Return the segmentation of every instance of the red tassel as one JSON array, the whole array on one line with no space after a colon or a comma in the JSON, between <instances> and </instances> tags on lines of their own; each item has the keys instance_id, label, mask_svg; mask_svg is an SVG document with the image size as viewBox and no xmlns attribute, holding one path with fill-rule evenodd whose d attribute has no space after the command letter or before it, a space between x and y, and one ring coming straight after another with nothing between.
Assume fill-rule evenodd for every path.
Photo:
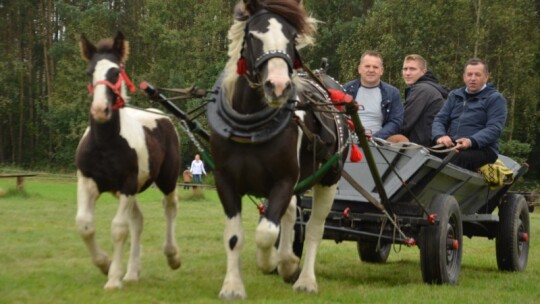
<instances>
[{"instance_id":1,"label":"red tassel","mask_svg":"<svg viewBox=\"0 0 540 304\"><path fill-rule=\"evenodd\" d=\"M293 68L294 70L301 69L303 66L303 64L301 60L302 59L296 58L293 63Z\"/></svg>"},{"instance_id":2,"label":"red tassel","mask_svg":"<svg viewBox=\"0 0 540 304\"><path fill-rule=\"evenodd\" d=\"M353 131L355 130L355 126L353 121L349 119L348 118L347 122L349 129Z\"/></svg>"},{"instance_id":3,"label":"red tassel","mask_svg":"<svg viewBox=\"0 0 540 304\"><path fill-rule=\"evenodd\" d=\"M345 95L345 93L341 91L329 88L328 91L330 93L330 97L331 101L336 102L340 102L344 99Z\"/></svg>"},{"instance_id":4,"label":"red tassel","mask_svg":"<svg viewBox=\"0 0 540 304\"><path fill-rule=\"evenodd\" d=\"M244 57L242 57L238 60L237 65L237 74L240 75L245 75L247 72L247 65L246 61Z\"/></svg>"},{"instance_id":5,"label":"red tassel","mask_svg":"<svg viewBox=\"0 0 540 304\"><path fill-rule=\"evenodd\" d=\"M264 215L265 213L265 208L263 204L261 203L260 202L257 206L258 212L259 210L259 215Z\"/></svg>"},{"instance_id":6,"label":"red tassel","mask_svg":"<svg viewBox=\"0 0 540 304\"><path fill-rule=\"evenodd\" d=\"M357 144L352 144L351 147L350 161L353 162L359 162L361 161L363 157L359 149L356 145Z\"/></svg>"}]
</instances>

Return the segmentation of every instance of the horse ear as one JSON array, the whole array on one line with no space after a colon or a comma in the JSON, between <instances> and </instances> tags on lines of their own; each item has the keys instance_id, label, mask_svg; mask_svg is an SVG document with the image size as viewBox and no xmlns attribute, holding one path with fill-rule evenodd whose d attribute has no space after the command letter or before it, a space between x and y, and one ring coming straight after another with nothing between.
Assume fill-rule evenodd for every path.
<instances>
[{"instance_id":1,"label":"horse ear","mask_svg":"<svg viewBox=\"0 0 540 304\"><path fill-rule=\"evenodd\" d=\"M127 61L129 54L129 43L125 38L122 32L119 31L114 39L113 49L115 50L121 63L125 63Z\"/></svg>"},{"instance_id":2,"label":"horse ear","mask_svg":"<svg viewBox=\"0 0 540 304\"><path fill-rule=\"evenodd\" d=\"M90 61L96 51L96 47L89 41L84 33L82 34L81 35L80 48L81 56L84 60L89 61Z\"/></svg>"},{"instance_id":3,"label":"horse ear","mask_svg":"<svg viewBox=\"0 0 540 304\"><path fill-rule=\"evenodd\" d=\"M239 3L239 4L243 4L244 11L247 11L247 14L251 15L255 13L260 7L261 9L261 3L257 0L242 0L243 3Z\"/></svg>"},{"instance_id":4,"label":"horse ear","mask_svg":"<svg viewBox=\"0 0 540 304\"><path fill-rule=\"evenodd\" d=\"M238 2L235 6L233 16L235 20L242 21L243 21L247 20L249 16L249 12L247 10L246 6L246 2L250 2L247 0L246 0Z\"/></svg>"}]
</instances>

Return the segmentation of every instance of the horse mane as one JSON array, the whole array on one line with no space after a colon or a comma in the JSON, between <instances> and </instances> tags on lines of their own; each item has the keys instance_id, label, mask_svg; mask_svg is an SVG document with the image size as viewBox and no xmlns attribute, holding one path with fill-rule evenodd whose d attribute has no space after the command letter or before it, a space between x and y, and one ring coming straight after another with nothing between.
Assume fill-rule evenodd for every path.
<instances>
[{"instance_id":1,"label":"horse mane","mask_svg":"<svg viewBox=\"0 0 540 304\"><path fill-rule=\"evenodd\" d=\"M299 0L255 0L246 5L241 1L235 6L234 15L235 20L228 33L228 38L230 42L228 49L228 53L229 59L226 64L225 69L225 76L223 81L223 85L227 93L227 98L230 103L234 92L234 86L238 77L236 70L244 40L245 32L244 30L248 19L257 9L265 9L281 16L285 19L297 30L298 34L295 41L297 50L312 44L316 43L313 35L316 33L318 20L308 15ZM300 92L302 87L301 79L295 73L292 78Z\"/></svg>"}]
</instances>

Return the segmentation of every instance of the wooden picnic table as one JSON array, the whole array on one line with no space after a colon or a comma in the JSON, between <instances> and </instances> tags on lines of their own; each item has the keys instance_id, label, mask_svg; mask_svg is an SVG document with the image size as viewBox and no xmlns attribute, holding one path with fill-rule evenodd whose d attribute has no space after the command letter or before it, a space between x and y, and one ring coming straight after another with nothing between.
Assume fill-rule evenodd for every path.
<instances>
[{"instance_id":1,"label":"wooden picnic table","mask_svg":"<svg viewBox=\"0 0 540 304\"><path fill-rule=\"evenodd\" d=\"M35 176L38 174L36 173L0 173L0 178L16 178L16 186L18 190L23 190L24 188L24 178L27 177Z\"/></svg>"}]
</instances>

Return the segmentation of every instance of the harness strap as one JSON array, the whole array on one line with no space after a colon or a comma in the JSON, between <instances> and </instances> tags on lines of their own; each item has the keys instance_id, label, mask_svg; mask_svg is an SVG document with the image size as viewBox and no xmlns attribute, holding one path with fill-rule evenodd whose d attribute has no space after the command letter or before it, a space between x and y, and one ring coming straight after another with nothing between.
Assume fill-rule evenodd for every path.
<instances>
[{"instance_id":1,"label":"harness strap","mask_svg":"<svg viewBox=\"0 0 540 304\"><path fill-rule=\"evenodd\" d=\"M316 160L321 161L327 161L333 156L329 153L325 144L318 135L312 132L298 116L294 116L294 120L301 129L306 137L312 145Z\"/></svg>"},{"instance_id":2,"label":"harness strap","mask_svg":"<svg viewBox=\"0 0 540 304\"><path fill-rule=\"evenodd\" d=\"M127 75L124 68L122 63L120 66L120 73L117 82L114 84L107 80L100 80L93 84L88 84L87 88L91 95L95 94L94 93L94 88L99 85L105 85L113 91L113 92L117 97L115 103L110 107L114 110L116 110L124 107L126 102L122 96L120 91L123 81L127 85L131 93L135 93L136 89L134 85Z\"/></svg>"}]
</instances>

